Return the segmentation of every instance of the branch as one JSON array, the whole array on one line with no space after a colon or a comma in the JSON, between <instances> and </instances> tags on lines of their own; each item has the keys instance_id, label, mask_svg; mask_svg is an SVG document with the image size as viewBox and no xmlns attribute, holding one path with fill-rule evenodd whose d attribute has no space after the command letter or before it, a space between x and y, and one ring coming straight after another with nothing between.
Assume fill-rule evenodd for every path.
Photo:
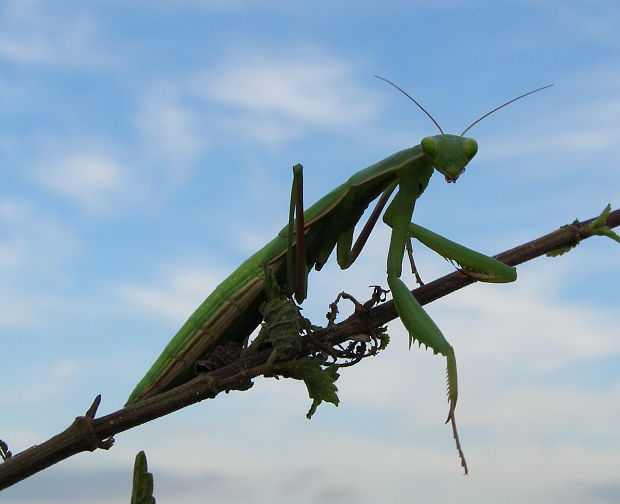
<instances>
[{"instance_id":1,"label":"branch","mask_svg":"<svg viewBox=\"0 0 620 504\"><path fill-rule=\"evenodd\" d=\"M0 464L0 491L58 462L83 451L93 451L98 448L109 449L113 443L112 436L205 399L213 398L224 391L249 389L252 385L252 379L269 372L272 367L268 361L272 351L266 350L238 360L231 364L208 373L202 374L181 386L99 418L94 418L100 401L99 395L85 414L77 417L68 428L43 443L27 449L13 456L7 456L5 462ZM570 248L594 234L588 227L596 218L582 222L576 221L544 236L494 256L506 264L514 266L560 249ZM314 331L309 338L335 345L367 333L398 317L392 300L375 307L366 312L358 310L343 322ZM412 292L420 303L424 305L475 282L473 278L461 272L454 272L416 289ZM609 228L620 226L620 210L615 210L608 215L606 223ZM305 356L312 355L309 345L304 344Z\"/></svg>"},{"instance_id":2,"label":"branch","mask_svg":"<svg viewBox=\"0 0 620 504\"><path fill-rule=\"evenodd\" d=\"M509 250L500 253L492 257L508 265L515 266L544 255L550 254L556 251L575 247L583 240L595 235L587 228L597 220L598 216L582 222L576 220L570 224L562 226L555 231ZM444 276L412 291L417 300L423 305L429 303L476 282L473 278L460 272L456 272ZM397 317L393 301L389 301L371 310L371 320L373 324L381 325ZM612 228L620 226L620 208L609 213L605 223L607 227Z\"/></svg>"}]
</instances>

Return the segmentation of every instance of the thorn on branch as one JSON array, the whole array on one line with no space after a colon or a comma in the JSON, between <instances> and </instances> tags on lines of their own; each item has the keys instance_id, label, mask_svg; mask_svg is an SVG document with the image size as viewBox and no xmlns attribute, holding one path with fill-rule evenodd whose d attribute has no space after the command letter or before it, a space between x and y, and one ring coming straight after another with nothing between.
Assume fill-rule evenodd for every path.
<instances>
[{"instance_id":1,"label":"thorn on branch","mask_svg":"<svg viewBox=\"0 0 620 504\"><path fill-rule=\"evenodd\" d=\"M84 416L80 416L76 417L70 428L79 432L85 441L85 446L88 451L94 451L99 448L100 449L108 450L114 445L114 438L100 439L95 433L93 426L93 422L98 408L101 402L101 393L95 397L93 402L87 410Z\"/></svg>"},{"instance_id":2,"label":"thorn on branch","mask_svg":"<svg viewBox=\"0 0 620 504\"><path fill-rule=\"evenodd\" d=\"M95 416L98 408L101 402L101 394L98 394L95 398L93 402L86 412L84 416L87 418L94 419Z\"/></svg>"}]
</instances>

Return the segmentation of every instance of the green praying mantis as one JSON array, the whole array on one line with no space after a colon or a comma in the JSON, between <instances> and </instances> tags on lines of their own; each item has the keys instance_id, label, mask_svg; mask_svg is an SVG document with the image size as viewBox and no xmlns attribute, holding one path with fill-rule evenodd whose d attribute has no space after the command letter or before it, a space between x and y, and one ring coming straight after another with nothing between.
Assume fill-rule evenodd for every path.
<instances>
[{"instance_id":1,"label":"green praying mantis","mask_svg":"<svg viewBox=\"0 0 620 504\"><path fill-rule=\"evenodd\" d=\"M311 269L320 270L336 247L338 264L343 269L348 268L356 259L382 212L384 222L392 229L387 258L387 280L399 316L409 334L409 346L416 341L446 358L449 408L446 423L450 422L463 469L468 472L456 429L455 412L458 396L457 369L454 349L400 278L405 251L411 252L411 239L417 240L459 266L464 273L484 282L511 282L516 280L516 269L490 257L467 248L411 222L415 203L424 191L436 169L448 183L455 183L478 150L477 142L463 135L481 120L508 104L550 86L545 86L526 93L497 107L476 120L459 135L445 134L433 117L411 96L388 80L378 77L395 87L415 103L436 125L441 134L423 138L419 145L402 150L356 173L303 212L301 193L301 165L295 165L289 222L276 237L244 262L210 294L183 325L130 395L127 404L132 404L182 384L195 376L194 363L206 357L218 346L233 341L242 343L261 322L260 306L265 300L265 263L300 304L306 296L306 276ZM377 198L379 202L353 245L353 236L355 227L370 204Z\"/></svg>"}]
</instances>

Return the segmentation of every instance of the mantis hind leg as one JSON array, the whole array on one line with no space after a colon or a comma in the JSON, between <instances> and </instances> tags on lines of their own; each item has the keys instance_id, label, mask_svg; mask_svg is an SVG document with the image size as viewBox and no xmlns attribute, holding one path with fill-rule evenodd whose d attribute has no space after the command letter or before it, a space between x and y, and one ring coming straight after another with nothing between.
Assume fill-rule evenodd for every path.
<instances>
[{"instance_id":1,"label":"mantis hind leg","mask_svg":"<svg viewBox=\"0 0 620 504\"><path fill-rule=\"evenodd\" d=\"M303 167L300 163L293 167L293 181L291 189L288 230L287 259L287 292L289 296L294 296L299 304L307 297L307 280L308 274L306 261L304 240L305 234L305 228L303 204Z\"/></svg>"}]
</instances>

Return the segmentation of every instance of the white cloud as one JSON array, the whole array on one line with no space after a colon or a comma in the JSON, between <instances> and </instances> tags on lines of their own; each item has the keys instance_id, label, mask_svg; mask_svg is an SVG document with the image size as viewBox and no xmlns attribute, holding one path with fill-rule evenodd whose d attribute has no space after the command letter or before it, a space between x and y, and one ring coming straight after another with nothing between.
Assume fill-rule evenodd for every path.
<instances>
[{"instance_id":1,"label":"white cloud","mask_svg":"<svg viewBox=\"0 0 620 504\"><path fill-rule=\"evenodd\" d=\"M36 367L27 362L23 363L19 373L22 382L16 385L13 381L13 386L4 390L3 397L4 406L12 405L17 406L27 405L65 396L68 389L74 388L76 379L82 372L84 367L77 361L64 356L52 361L37 361Z\"/></svg>"},{"instance_id":2,"label":"white cloud","mask_svg":"<svg viewBox=\"0 0 620 504\"><path fill-rule=\"evenodd\" d=\"M27 270L40 272L54 266L77 251L79 245L77 238L68 227L27 200L19 198L0 198L0 231L3 238L0 244L0 271L5 273Z\"/></svg>"},{"instance_id":3,"label":"white cloud","mask_svg":"<svg viewBox=\"0 0 620 504\"><path fill-rule=\"evenodd\" d=\"M252 55L245 61L231 63L215 78L208 83L206 92L215 100L249 110L281 115L306 122L318 124L337 124L350 123L371 112L371 106L359 104L360 90L353 87L353 83L347 81L351 76L352 70L342 63L324 58L300 59L290 57L283 61L279 58L271 59L263 55Z\"/></svg>"},{"instance_id":4,"label":"white cloud","mask_svg":"<svg viewBox=\"0 0 620 504\"><path fill-rule=\"evenodd\" d=\"M304 133L305 129L303 125L298 123L281 118L266 117L264 116L258 117L253 114L247 115L243 114L241 115L233 115L218 119L218 127L230 131L235 131L239 138L250 138L261 144L272 146L276 146L292 139L299 137Z\"/></svg>"},{"instance_id":5,"label":"white cloud","mask_svg":"<svg viewBox=\"0 0 620 504\"><path fill-rule=\"evenodd\" d=\"M526 133L521 131L519 141L498 139L493 142L486 142L478 156L479 160L508 160L521 157L525 155L542 155L544 160L551 156L555 156L555 163L559 158L557 152L564 156L570 155L581 156L599 156L607 152L617 152L617 140L620 129L620 124L617 120L619 108L613 100L608 100L605 105L598 101L588 105L590 109L588 115L581 110L565 110L550 121L556 124L562 123L570 126L559 131L546 132L542 134L540 129ZM534 168L540 170L539 165Z\"/></svg>"},{"instance_id":6,"label":"white cloud","mask_svg":"<svg viewBox=\"0 0 620 504\"><path fill-rule=\"evenodd\" d=\"M273 143L297 136L307 129L313 127L347 127L373 116L378 108L377 99L355 82L356 67L322 51L298 47L293 49L268 52L245 48L232 51L228 54L220 68L211 69L193 82L194 92L212 102L232 108L226 120L232 126L238 124L242 130L262 141Z\"/></svg>"},{"instance_id":7,"label":"white cloud","mask_svg":"<svg viewBox=\"0 0 620 504\"><path fill-rule=\"evenodd\" d=\"M123 198L127 197L127 179L124 168L106 155L95 155L88 153L75 153L51 162L41 162L34 173L36 180L47 189L68 199L88 211L96 213L114 211L119 203L119 195Z\"/></svg>"},{"instance_id":8,"label":"white cloud","mask_svg":"<svg viewBox=\"0 0 620 504\"><path fill-rule=\"evenodd\" d=\"M526 0L526 3L535 4L536 8L547 11L556 21L560 21L567 25L574 32L576 37L581 37L607 45L618 46L617 27L617 22L618 17L617 4L614 2L606 2L604 8L591 8L588 2L579 2L574 4L549 0L542 2L532 2L532 0Z\"/></svg>"},{"instance_id":9,"label":"white cloud","mask_svg":"<svg viewBox=\"0 0 620 504\"><path fill-rule=\"evenodd\" d=\"M491 356L506 374L513 371L533 375L548 375L568 368L575 363L609 355L620 354L620 338L613 328L614 314L592 308L574 306L554 300L560 279L553 269L536 268L529 270L528 278L500 292L502 286L482 287L454 295L446 302L459 318L452 316L448 322L455 332L465 316L468 325L467 344L464 351L473 358L486 359ZM502 337L492 337L493 326Z\"/></svg>"},{"instance_id":10,"label":"white cloud","mask_svg":"<svg viewBox=\"0 0 620 504\"><path fill-rule=\"evenodd\" d=\"M15 198L0 198L0 273L0 327L9 328L36 326L45 320L45 313L58 312L58 298L45 292L45 285L52 285L65 277L65 262L81 249L81 243L73 231L60 221L28 200Z\"/></svg>"},{"instance_id":11,"label":"white cloud","mask_svg":"<svg viewBox=\"0 0 620 504\"><path fill-rule=\"evenodd\" d=\"M0 328L6 329L10 328L25 327L33 326L33 315L36 310L32 297L24 296L23 293L16 294L15 290L5 287L0 290Z\"/></svg>"},{"instance_id":12,"label":"white cloud","mask_svg":"<svg viewBox=\"0 0 620 504\"><path fill-rule=\"evenodd\" d=\"M169 267L165 272L158 275L161 279L158 285L145 285L133 283L127 283L118 287L119 296L128 302L133 311L139 310L152 317L178 324L184 322L187 318L219 283L218 274L201 268L190 266Z\"/></svg>"},{"instance_id":13,"label":"white cloud","mask_svg":"<svg viewBox=\"0 0 620 504\"><path fill-rule=\"evenodd\" d=\"M0 9L0 60L5 59L17 64L30 65L93 66L100 63L103 45L96 43L97 27L93 19L78 9L69 11L55 4L52 10L46 2L34 0L10 0L3 3Z\"/></svg>"},{"instance_id":14,"label":"white cloud","mask_svg":"<svg viewBox=\"0 0 620 504\"><path fill-rule=\"evenodd\" d=\"M181 104L182 87L169 84L154 86L146 90L136 119L137 125L144 138L144 144L147 152L146 157L153 163L164 168L168 179L175 180L185 178L188 165L193 162L204 147L205 140L204 135L199 135L199 123L194 112Z\"/></svg>"}]
</instances>

